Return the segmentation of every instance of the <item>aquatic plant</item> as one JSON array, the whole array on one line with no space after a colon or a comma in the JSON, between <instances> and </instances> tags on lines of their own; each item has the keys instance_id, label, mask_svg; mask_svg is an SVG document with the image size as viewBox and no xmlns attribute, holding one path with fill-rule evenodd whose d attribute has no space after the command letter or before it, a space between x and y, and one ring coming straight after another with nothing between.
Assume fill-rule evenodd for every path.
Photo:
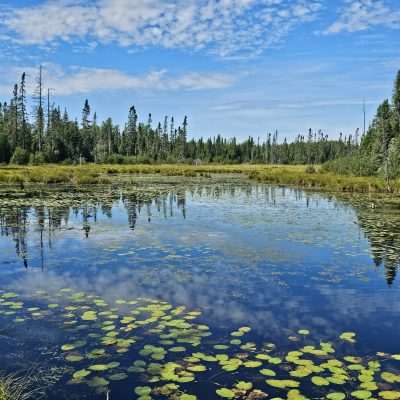
<instances>
[{"instance_id":1,"label":"aquatic plant","mask_svg":"<svg viewBox=\"0 0 400 400\"><path fill-rule=\"evenodd\" d=\"M278 399L297 400L311 398L325 398L329 400L340 400L348 397L358 399L400 399L400 393L397 389L400 379L398 364L400 355L381 353L365 356L355 356L352 347L350 354L340 356L336 348L341 342L353 347L358 337L355 332L344 332L331 342L320 341L307 329L298 330L297 346L289 350L281 350L271 343L258 344L246 341L245 337L252 331L250 326L240 327L227 336L244 338L241 342L221 341L216 346L209 326L195 321L201 316L200 310L189 310L182 306L174 306L166 302L149 298L119 299L110 304L100 297L64 288L54 295L39 290L29 301L29 306L25 306L25 301L15 292L0 292L0 318L21 318L25 324L32 320L45 320L65 330L72 339L69 343L61 345L59 350L68 366L69 384L85 385L99 393L107 393L114 383L127 380L133 374L139 375L145 384L132 388L140 400L162 395L173 398L192 400L197 396L187 391L196 387L196 382L202 377L202 384L213 387L216 395L222 398L262 399L270 392ZM97 317L82 320L82 314L95 311ZM55 299L60 306L60 310L49 308L47 304Z\"/></svg>"},{"instance_id":2,"label":"aquatic plant","mask_svg":"<svg viewBox=\"0 0 400 400\"><path fill-rule=\"evenodd\" d=\"M25 400L38 399L45 394L41 386L40 379L33 371L23 374L16 374L0 375L0 400Z\"/></svg>"}]
</instances>

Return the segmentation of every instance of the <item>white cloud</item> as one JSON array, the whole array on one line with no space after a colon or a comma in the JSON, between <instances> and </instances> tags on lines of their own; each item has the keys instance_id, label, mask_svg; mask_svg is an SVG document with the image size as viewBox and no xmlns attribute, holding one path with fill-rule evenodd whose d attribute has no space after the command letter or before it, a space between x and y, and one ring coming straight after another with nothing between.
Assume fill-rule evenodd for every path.
<instances>
[{"instance_id":1,"label":"white cloud","mask_svg":"<svg viewBox=\"0 0 400 400\"><path fill-rule=\"evenodd\" d=\"M66 69L54 64L44 64L43 77L47 87L51 87L58 96L89 93L97 91L118 90L138 90L142 89L157 90L208 90L226 88L234 83L234 78L230 75L219 73L187 73L180 76L170 76L166 70L153 71L143 75L138 75L128 74L115 69L111 69L72 67ZM6 78L7 82L0 85L0 92L5 93L10 93L12 86L12 79L26 71L28 78L28 91L32 92L34 88L34 78L38 72L37 68L29 67L27 68L15 68L8 70Z\"/></svg>"},{"instance_id":2,"label":"white cloud","mask_svg":"<svg viewBox=\"0 0 400 400\"><path fill-rule=\"evenodd\" d=\"M339 98L335 99L312 99L308 100L300 99L296 101L284 99L275 99L268 101L239 102L234 102L216 105L217 106L212 107L212 111L218 111L230 113L257 114L264 114L269 113L272 115L280 110L295 110L337 107L358 106L361 110L362 104L362 100L355 98L350 99L346 98ZM382 100L378 99L364 101L366 105L377 105Z\"/></svg>"},{"instance_id":3,"label":"white cloud","mask_svg":"<svg viewBox=\"0 0 400 400\"><path fill-rule=\"evenodd\" d=\"M278 43L298 24L313 20L321 7L321 0L136 0L99 0L88 2L81 0L50 0L33 7L11 8L2 12L2 26L17 43L27 45L50 45L61 41L72 42L92 40L103 43L114 42L126 47L161 46L167 48L206 49L221 56L232 55L240 51L249 54L259 53L265 49Z\"/></svg>"},{"instance_id":4,"label":"white cloud","mask_svg":"<svg viewBox=\"0 0 400 400\"><path fill-rule=\"evenodd\" d=\"M345 0L344 6L341 10L338 20L329 26L323 33L326 34L334 34L342 32L352 32L363 31L375 26L384 26L390 28L400 28L400 9L392 9L384 0Z\"/></svg>"}]
</instances>

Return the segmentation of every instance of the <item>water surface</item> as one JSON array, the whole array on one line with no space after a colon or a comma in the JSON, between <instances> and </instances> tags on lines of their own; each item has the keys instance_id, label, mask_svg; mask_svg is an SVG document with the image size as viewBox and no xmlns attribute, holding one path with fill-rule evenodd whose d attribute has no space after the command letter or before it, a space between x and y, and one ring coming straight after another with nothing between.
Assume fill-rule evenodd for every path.
<instances>
[{"instance_id":1,"label":"water surface","mask_svg":"<svg viewBox=\"0 0 400 400\"><path fill-rule=\"evenodd\" d=\"M249 398L273 397L288 398L323 398L331 392L342 393L351 398L367 398L396 395L400 380L381 379L382 372L400 374L399 348L400 292L396 274L399 262L400 213L395 206L371 207L372 199L362 196L334 196L260 184L237 178L199 179L186 180L145 177L128 184L74 190L62 187L43 190L3 188L0 197L0 348L0 364L4 372L40 370L51 376L45 399L104 399L108 390L111 399L180 398L184 400L228 397ZM290 374L302 364L298 358L312 360L313 369L305 376ZM298 385L278 388L267 379L296 381ZM334 379L319 385L312 381L314 376ZM315 367L333 359L333 366ZM259 373L265 369L272 370L276 376ZM356 361L344 360L346 356L362 357ZM342 371L333 369L339 359ZM248 384L234 388L239 380ZM339 384L337 377L349 377ZM74 375L79 370L88 376Z\"/></svg>"}]
</instances>

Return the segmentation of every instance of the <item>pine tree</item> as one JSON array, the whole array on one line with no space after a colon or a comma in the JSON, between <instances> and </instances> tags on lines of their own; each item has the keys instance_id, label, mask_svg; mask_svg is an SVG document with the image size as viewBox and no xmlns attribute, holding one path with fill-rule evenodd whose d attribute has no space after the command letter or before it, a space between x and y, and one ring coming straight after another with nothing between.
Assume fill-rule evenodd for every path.
<instances>
[{"instance_id":1,"label":"pine tree","mask_svg":"<svg viewBox=\"0 0 400 400\"><path fill-rule=\"evenodd\" d=\"M20 131L21 139L21 147L25 150L29 149L28 134L27 120L26 103L26 76L25 72L21 75L21 80L19 88L18 105L18 111L19 109L18 117L20 118L20 122L21 132Z\"/></svg>"},{"instance_id":2,"label":"pine tree","mask_svg":"<svg viewBox=\"0 0 400 400\"><path fill-rule=\"evenodd\" d=\"M393 127L394 135L396 136L400 136L400 69L397 74L394 86L392 104L393 102Z\"/></svg>"},{"instance_id":3,"label":"pine tree","mask_svg":"<svg viewBox=\"0 0 400 400\"><path fill-rule=\"evenodd\" d=\"M38 152L42 151L43 142L44 128L44 120L43 97L43 88L42 69L42 65L39 68L39 74L37 78L37 84L36 89L34 95L34 99L37 104L35 112L35 119L37 138Z\"/></svg>"},{"instance_id":4,"label":"pine tree","mask_svg":"<svg viewBox=\"0 0 400 400\"><path fill-rule=\"evenodd\" d=\"M126 137L127 135L126 144L126 153L128 156L135 155L136 153L137 131L137 122L138 116L136 110L134 106L132 106L129 111L127 127L126 128Z\"/></svg>"},{"instance_id":5,"label":"pine tree","mask_svg":"<svg viewBox=\"0 0 400 400\"><path fill-rule=\"evenodd\" d=\"M393 105L395 110L400 117L400 70L399 70L396 77L393 94Z\"/></svg>"},{"instance_id":6,"label":"pine tree","mask_svg":"<svg viewBox=\"0 0 400 400\"><path fill-rule=\"evenodd\" d=\"M90 126L90 121L89 119L91 110L90 107L88 100L89 99L86 99L82 111L82 128L84 129L88 129Z\"/></svg>"},{"instance_id":7,"label":"pine tree","mask_svg":"<svg viewBox=\"0 0 400 400\"><path fill-rule=\"evenodd\" d=\"M13 99L11 100L10 109L10 139L11 147L13 152L20 143L19 140L19 112L18 108L19 104L18 99L18 85L15 83L13 91Z\"/></svg>"},{"instance_id":8,"label":"pine tree","mask_svg":"<svg viewBox=\"0 0 400 400\"><path fill-rule=\"evenodd\" d=\"M91 124L90 117L91 109L88 101L86 98L82 112L82 147L79 152L80 164L82 161L82 156L86 161L90 161L93 159L94 143L91 128Z\"/></svg>"}]
</instances>

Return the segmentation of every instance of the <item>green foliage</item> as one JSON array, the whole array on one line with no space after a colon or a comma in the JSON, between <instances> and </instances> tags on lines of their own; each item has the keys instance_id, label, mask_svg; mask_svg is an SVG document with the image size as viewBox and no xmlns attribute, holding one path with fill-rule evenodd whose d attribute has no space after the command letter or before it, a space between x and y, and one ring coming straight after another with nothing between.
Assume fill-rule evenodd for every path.
<instances>
[{"instance_id":1,"label":"green foliage","mask_svg":"<svg viewBox=\"0 0 400 400\"><path fill-rule=\"evenodd\" d=\"M29 161L30 155L28 151L20 147L17 147L14 152L11 159L11 164L20 165L25 165L29 163Z\"/></svg>"},{"instance_id":2,"label":"green foliage","mask_svg":"<svg viewBox=\"0 0 400 400\"><path fill-rule=\"evenodd\" d=\"M395 111L398 114L396 115L400 115L400 70L399 70L396 77L393 93L393 104Z\"/></svg>"},{"instance_id":3,"label":"green foliage","mask_svg":"<svg viewBox=\"0 0 400 400\"><path fill-rule=\"evenodd\" d=\"M28 119L25 94L26 74L22 75L20 84L14 86L13 96L9 104L0 102L0 163L27 164L42 164L46 162L80 165L91 162L114 164L152 164L177 163L198 165L208 163L237 164L310 165L305 172L310 175L317 175L314 165L325 164L323 170L330 173L361 176L381 176L388 182L400 176L398 155L400 131L400 70L395 80L392 101L386 100L378 107L376 115L360 144L358 131L353 135L340 135L339 140L330 140L324 132L310 129L306 135L299 134L290 144L286 139L280 140L278 131L268 134L265 140L255 140L251 137L239 144L236 138L226 139L219 135L212 138L188 139L189 129L188 120L185 115L181 125L177 125L173 117L166 117L154 127L151 113L144 122L140 122L134 105L129 109L127 123L121 128L109 118L99 124L89 102L85 100L80 124L75 120L71 120L67 112L62 113L59 107L51 106L49 114L45 119L41 98L32 124ZM42 82L40 74L40 86Z\"/></svg>"},{"instance_id":4,"label":"green foliage","mask_svg":"<svg viewBox=\"0 0 400 400\"><path fill-rule=\"evenodd\" d=\"M311 174L306 172L306 166L274 166L248 164L234 165L209 164L201 165L173 164L159 164L155 165L143 164L106 165L102 164L88 164L80 166L62 165L51 165L47 164L36 166L4 167L0 168L0 182L15 183L40 183L44 184L55 183L65 183L78 185L89 184L109 184L118 179L117 175L148 174L159 174L165 176L172 176L193 177L200 176L210 178L212 174L246 174L252 179L262 182L286 185L292 185L321 190L355 192L387 192L388 186L384 179L378 176L371 177L345 176L331 173L318 166L314 167L316 172ZM390 186L390 192L400 193L400 180L394 180Z\"/></svg>"},{"instance_id":5,"label":"green foliage","mask_svg":"<svg viewBox=\"0 0 400 400\"><path fill-rule=\"evenodd\" d=\"M387 177L390 179L395 179L395 178L400 176L400 136L396 136L396 137L392 139L389 145L388 151L387 162Z\"/></svg>"},{"instance_id":6,"label":"green foliage","mask_svg":"<svg viewBox=\"0 0 400 400\"><path fill-rule=\"evenodd\" d=\"M37 153L32 153L30 154L29 163L32 165L38 165L45 164L46 162L46 158L44 153L42 152L35 152Z\"/></svg>"},{"instance_id":7,"label":"green foliage","mask_svg":"<svg viewBox=\"0 0 400 400\"><path fill-rule=\"evenodd\" d=\"M355 154L350 156L344 157L329 161L322 166L322 170L325 172L329 172L340 175L372 176L377 175L378 168L379 164L377 159L371 158L364 155Z\"/></svg>"},{"instance_id":8,"label":"green foliage","mask_svg":"<svg viewBox=\"0 0 400 400\"><path fill-rule=\"evenodd\" d=\"M59 107L51 106L47 116L44 115L43 106L44 100L41 96L43 82L40 68L38 80L40 86L38 102L32 124L28 119L26 111L25 81L26 75L22 75L20 84L14 86L13 97L9 104L0 104L0 134L6 137L10 148L9 155L0 141L0 160L9 161L11 155L20 148L29 153L31 164L41 164L45 161L53 163L82 164L86 162L117 164L147 164L178 163L194 164L205 163L237 164L242 163L261 164L319 164L343 156L351 154L357 146L351 135L337 140L331 140L321 131L315 132L310 129L307 135L299 135L291 144L285 139L280 143L278 131L268 135L265 141L255 140L251 137L239 144L236 138L228 139L218 136L206 139L188 139L189 131L188 117L184 117L181 125L176 126L174 118L165 117L163 121L154 126L151 113L145 122L141 122L134 106L129 109L127 122L123 128L114 124L111 118L99 123L87 99L85 100L80 124L75 120L71 120L67 112L62 113ZM19 149L13 162L21 164L29 161L21 160L21 153Z\"/></svg>"},{"instance_id":9,"label":"green foliage","mask_svg":"<svg viewBox=\"0 0 400 400\"><path fill-rule=\"evenodd\" d=\"M326 169L332 172L360 175L380 175L387 181L392 180L400 176L399 162L398 155L400 149L399 145L400 131L400 70L397 75L394 87L392 104L386 99L377 109L376 115L369 128L366 134L362 139L361 145L358 154L353 154L351 158L344 160L338 160L328 163Z\"/></svg>"},{"instance_id":10,"label":"green foliage","mask_svg":"<svg viewBox=\"0 0 400 400\"><path fill-rule=\"evenodd\" d=\"M8 139L6 135L0 133L0 163L7 163L10 161L11 155L11 150L10 145L8 141Z\"/></svg>"}]
</instances>

